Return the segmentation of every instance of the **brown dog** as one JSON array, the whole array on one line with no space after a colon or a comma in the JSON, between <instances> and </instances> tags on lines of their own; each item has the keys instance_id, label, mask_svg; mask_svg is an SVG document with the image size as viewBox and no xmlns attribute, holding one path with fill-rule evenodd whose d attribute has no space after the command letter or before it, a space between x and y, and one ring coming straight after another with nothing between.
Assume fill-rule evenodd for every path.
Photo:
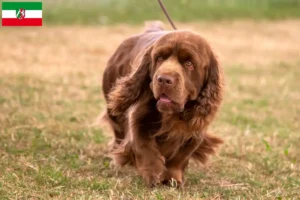
<instances>
[{"instance_id":1,"label":"brown dog","mask_svg":"<svg viewBox=\"0 0 300 200\"><path fill-rule=\"evenodd\" d=\"M122 166L128 164L135 166L148 185L153 186L160 183L166 183L173 178L181 186L184 181L183 174L191 157L203 163L206 161L209 155L214 153L217 146L221 144L222 140L207 133L208 126L214 118L221 103L223 90L222 71L212 50L207 41L197 34L189 31L164 31L155 23L143 33L125 40L117 49L108 62L103 79L103 90L107 103L107 116L115 134L113 150L116 163Z\"/></svg>"}]
</instances>

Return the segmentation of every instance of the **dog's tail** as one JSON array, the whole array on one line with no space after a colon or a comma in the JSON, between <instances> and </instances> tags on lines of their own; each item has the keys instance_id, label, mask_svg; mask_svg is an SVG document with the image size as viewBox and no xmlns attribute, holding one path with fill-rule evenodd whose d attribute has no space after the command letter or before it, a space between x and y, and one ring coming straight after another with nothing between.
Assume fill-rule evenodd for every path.
<instances>
[{"instance_id":1,"label":"dog's tail","mask_svg":"<svg viewBox=\"0 0 300 200\"><path fill-rule=\"evenodd\" d=\"M164 23L162 21L156 20L158 21L145 21L145 31L143 32L154 32L163 31L164 29Z\"/></svg>"}]
</instances>

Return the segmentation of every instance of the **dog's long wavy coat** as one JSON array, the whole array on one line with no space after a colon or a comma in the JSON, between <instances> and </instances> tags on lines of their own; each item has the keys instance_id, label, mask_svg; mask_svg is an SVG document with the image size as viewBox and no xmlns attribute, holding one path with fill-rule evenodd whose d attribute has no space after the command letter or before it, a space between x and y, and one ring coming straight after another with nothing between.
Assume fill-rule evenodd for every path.
<instances>
[{"instance_id":1,"label":"dog's long wavy coat","mask_svg":"<svg viewBox=\"0 0 300 200\"><path fill-rule=\"evenodd\" d=\"M103 89L107 103L107 117L114 131L114 136L113 152L116 163L122 166L128 164L135 166L138 172L149 186L153 186L160 183L166 183L173 178L181 186L184 182L184 172L191 157L204 164L209 155L214 153L218 145L222 143L221 139L208 133L207 128L214 118L222 101L223 81L222 71L212 50L207 41L197 34L189 31L163 31L161 27L154 24L143 33L125 40L117 49L108 62L103 79Z\"/></svg>"}]
</instances>

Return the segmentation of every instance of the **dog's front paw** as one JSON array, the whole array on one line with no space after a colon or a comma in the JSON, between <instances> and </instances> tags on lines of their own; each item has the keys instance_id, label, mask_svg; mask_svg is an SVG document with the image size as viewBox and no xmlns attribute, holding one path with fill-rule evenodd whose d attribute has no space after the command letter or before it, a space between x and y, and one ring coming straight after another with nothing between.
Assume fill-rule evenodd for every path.
<instances>
[{"instance_id":1,"label":"dog's front paw","mask_svg":"<svg viewBox=\"0 0 300 200\"><path fill-rule=\"evenodd\" d=\"M161 181L161 174L160 174L153 172L146 172L142 174L143 179L147 185L147 186L152 187L154 187L158 185Z\"/></svg>"},{"instance_id":2,"label":"dog's front paw","mask_svg":"<svg viewBox=\"0 0 300 200\"><path fill-rule=\"evenodd\" d=\"M146 168L139 169L139 172L145 182L149 187L153 187L159 184L160 184L163 179L163 174L165 174L166 170L166 169L163 163L157 162L157 163L153 165Z\"/></svg>"},{"instance_id":3,"label":"dog's front paw","mask_svg":"<svg viewBox=\"0 0 300 200\"><path fill-rule=\"evenodd\" d=\"M183 188L185 182L183 173L182 169L172 168L168 168L168 171L164 173L163 178L162 184L170 186L172 187Z\"/></svg>"}]
</instances>

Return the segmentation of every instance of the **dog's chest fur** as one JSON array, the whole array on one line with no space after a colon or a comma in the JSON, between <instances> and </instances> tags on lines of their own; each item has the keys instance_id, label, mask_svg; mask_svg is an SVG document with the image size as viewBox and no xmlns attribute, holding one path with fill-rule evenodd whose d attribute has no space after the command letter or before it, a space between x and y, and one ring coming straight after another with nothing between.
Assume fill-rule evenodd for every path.
<instances>
[{"instance_id":1,"label":"dog's chest fur","mask_svg":"<svg viewBox=\"0 0 300 200\"><path fill-rule=\"evenodd\" d=\"M185 145L189 145L189 141L193 139L193 137L197 137L200 135L197 133L193 132L187 122L183 121L179 119L174 119L173 117L169 118L164 118L164 116L163 116L161 129L158 132L156 137L156 141L161 154L168 160L172 159L181 149L185 147Z\"/></svg>"}]
</instances>

